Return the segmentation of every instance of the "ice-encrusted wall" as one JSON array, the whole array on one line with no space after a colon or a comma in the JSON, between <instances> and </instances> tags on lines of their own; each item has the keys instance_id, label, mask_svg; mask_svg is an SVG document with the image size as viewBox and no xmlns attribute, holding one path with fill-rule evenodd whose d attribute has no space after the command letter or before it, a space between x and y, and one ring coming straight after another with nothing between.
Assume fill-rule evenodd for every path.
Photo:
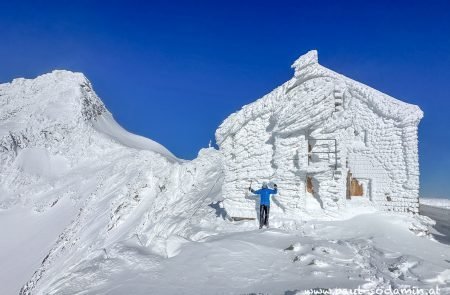
<instances>
[{"instance_id":1,"label":"ice-encrusted wall","mask_svg":"<svg viewBox=\"0 0 450 295\"><path fill-rule=\"evenodd\" d=\"M419 177L417 128L423 114L419 107L405 103L321 66L318 62L317 51L313 50L300 57L292 66L295 70L294 77L265 96L228 117L216 131L216 140L224 157L225 167L225 180L223 186L224 206L231 217L254 217L256 202L248 194L249 184L257 187L265 180L275 181L279 187L278 204L272 205L272 212L293 217L311 211L311 201L317 204L318 211L338 211L352 196L348 185L354 177L363 188L365 198L375 206L383 210L418 212Z\"/></svg>"}]
</instances>

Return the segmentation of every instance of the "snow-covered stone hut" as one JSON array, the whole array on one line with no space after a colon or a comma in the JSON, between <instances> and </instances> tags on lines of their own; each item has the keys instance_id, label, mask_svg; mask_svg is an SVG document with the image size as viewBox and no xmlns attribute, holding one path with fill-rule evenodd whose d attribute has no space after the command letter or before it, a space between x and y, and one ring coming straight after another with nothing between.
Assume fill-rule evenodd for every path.
<instances>
[{"instance_id":1,"label":"snow-covered stone hut","mask_svg":"<svg viewBox=\"0 0 450 295\"><path fill-rule=\"evenodd\" d=\"M285 206L285 215L295 217L311 208L311 202L317 204L315 211L337 211L353 199L362 200L382 210L418 213L419 175L418 150L418 125L424 114L418 106L405 103L319 65L317 51L313 50L300 57L292 66L295 70L294 77L268 94L231 115L224 121L216 132L216 140L224 156L225 178L223 185L224 206L230 217L255 217L255 201L247 197L250 183L256 188L265 180L277 182L279 189L278 201ZM276 214L282 212L275 203L270 211Z\"/></svg>"}]
</instances>

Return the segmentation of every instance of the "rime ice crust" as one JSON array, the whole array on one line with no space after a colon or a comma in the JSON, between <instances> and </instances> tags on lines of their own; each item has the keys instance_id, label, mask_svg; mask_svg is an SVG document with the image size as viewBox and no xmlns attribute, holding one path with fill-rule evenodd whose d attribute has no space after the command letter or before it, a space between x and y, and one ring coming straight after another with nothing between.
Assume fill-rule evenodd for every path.
<instances>
[{"instance_id":1,"label":"rime ice crust","mask_svg":"<svg viewBox=\"0 0 450 295\"><path fill-rule=\"evenodd\" d=\"M216 139L224 156L225 166L225 178L223 189L225 207L230 216L243 217L254 216L255 202L246 197L248 184L260 185L260 181L271 179L279 184L279 200L286 205L286 215L291 216L322 214L323 210L336 211L347 204L349 172L364 188L363 202L384 210L418 212L419 173L417 128L423 114L419 107L403 102L321 66L318 62L317 51L313 50L297 59L292 66L295 70L294 77L268 94L231 115L223 122L216 132ZM314 192L308 193L308 177ZM274 214L282 212L275 206Z\"/></svg>"},{"instance_id":2,"label":"rime ice crust","mask_svg":"<svg viewBox=\"0 0 450 295\"><path fill-rule=\"evenodd\" d=\"M301 70L311 65L318 64L318 54L317 50L311 50L297 59L291 67L295 70L295 72L294 76L296 77L300 75L301 75Z\"/></svg>"}]
</instances>

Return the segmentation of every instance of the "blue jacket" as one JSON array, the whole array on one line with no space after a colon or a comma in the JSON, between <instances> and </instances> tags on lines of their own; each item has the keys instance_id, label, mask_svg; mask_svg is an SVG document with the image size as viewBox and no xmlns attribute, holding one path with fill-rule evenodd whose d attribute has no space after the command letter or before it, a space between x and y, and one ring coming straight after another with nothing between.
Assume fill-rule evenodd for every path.
<instances>
[{"instance_id":1,"label":"blue jacket","mask_svg":"<svg viewBox=\"0 0 450 295\"><path fill-rule=\"evenodd\" d=\"M277 194L277 190L276 188L272 190L273 189L265 188L261 188L263 189L255 190L251 190L252 193L260 195L260 205L263 205L270 206L270 195L273 194Z\"/></svg>"}]
</instances>

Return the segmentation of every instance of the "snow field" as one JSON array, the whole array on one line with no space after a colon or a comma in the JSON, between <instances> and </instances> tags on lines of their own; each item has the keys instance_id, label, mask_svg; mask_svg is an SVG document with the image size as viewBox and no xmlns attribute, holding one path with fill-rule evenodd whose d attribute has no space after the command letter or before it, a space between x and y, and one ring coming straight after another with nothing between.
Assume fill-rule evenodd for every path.
<instances>
[{"instance_id":1,"label":"snow field","mask_svg":"<svg viewBox=\"0 0 450 295\"><path fill-rule=\"evenodd\" d=\"M414 221L410 218L386 214L367 214L340 221L305 221L299 230L291 231L276 228L257 230L252 222L230 222L214 216L216 211L211 208L203 218L208 221L201 227L196 226L198 230L210 232L210 235L196 241L186 237L176 237L180 246L178 254L168 258L154 253L149 247L144 247L134 240L117 244L108 256L102 254L78 264L60 280L50 286L51 294L73 294L87 290L87 294L161 294L248 294L253 293L282 294L315 288L360 288L367 291L377 288L405 288L409 287L432 288L438 284L443 293L450 292L450 279L444 258L448 253L448 246L417 236L407 228L407 224Z\"/></svg>"}]
</instances>

